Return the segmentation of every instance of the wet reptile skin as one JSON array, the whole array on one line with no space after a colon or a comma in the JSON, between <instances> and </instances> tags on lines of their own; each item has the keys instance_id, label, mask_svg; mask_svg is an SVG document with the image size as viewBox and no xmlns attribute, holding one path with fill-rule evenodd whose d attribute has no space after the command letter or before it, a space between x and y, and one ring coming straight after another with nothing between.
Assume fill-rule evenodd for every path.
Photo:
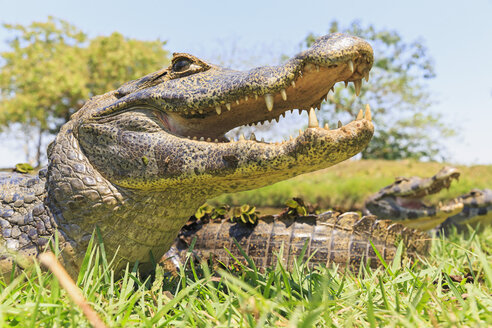
<instances>
[{"instance_id":1,"label":"wet reptile skin","mask_svg":"<svg viewBox=\"0 0 492 328\"><path fill-rule=\"evenodd\" d=\"M393 260L400 240L404 243L407 257L427 253L430 243L430 237L425 233L390 221L378 220L373 216L360 217L357 213L350 212L340 215L335 212L326 212L321 214L297 217L275 216L260 218L256 225L221 220L204 223L200 221L192 223L184 227L172 248L164 257L164 264L168 267L179 266L185 262L188 249L194 239L195 241L192 250L194 256L199 260L205 260L211 257L228 266L236 263L227 251L243 262L244 258L233 240L235 238L243 250L254 262L258 268L264 269L277 262L277 256L283 246L281 261L284 266L290 268L301 253L307 241L307 246L304 259L310 258L310 266L338 264L343 267L348 266L356 270L369 259L371 267L377 267L380 262L370 243L370 240L386 262Z\"/></svg>"},{"instance_id":2,"label":"wet reptile skin","mask_svg":"<svg viewBox=\"0 0 492 328\"><path fill-rule=\"evenodd\" d=\"M10 272L13 258L17 257L21 266L41 250L55 230L59 232L64 264L73 276L77 273L91 235L97 225L101 231L108 257L112 258L119 247L117 269L138 261L144 271L151 267L151 254L157 259L168 249L184 223L204 201L223 193L256 188L298 175L327 167L349 158L365 148L374 133L369 112L346 125L332 131L313 125L294 139L278 144L270 144L253 140L228 141L223 134L236 126L275 119L289 109L307 109L318 106L335 82L348 81L360 88L361 79L367 76L373 62L372 50L369 44L358 38L340 34L332 34L318 39L313 46L280 66L258 68L243 72L226 69L204 62L188 54L175 54L171 66L125 84L119 89L91 99L63 126L48 150L48 168L36 177L14 175L0 179L0 211L1 215L0 272Z\"/></svg>"}]
</instances>

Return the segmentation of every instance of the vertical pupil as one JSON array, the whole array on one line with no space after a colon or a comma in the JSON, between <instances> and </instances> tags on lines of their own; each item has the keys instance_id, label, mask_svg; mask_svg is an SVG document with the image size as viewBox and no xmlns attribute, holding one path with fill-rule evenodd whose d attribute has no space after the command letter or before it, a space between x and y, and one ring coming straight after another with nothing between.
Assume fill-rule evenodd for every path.
<instances>
[{"instance_id":1,"label":"vertical pupil","mask_svg":"<svg viewBox=\"0 0 492 328\"><path fill-rule=\"evenodd\" d=\"M190 62L187 60L180 60L176 62L174 66L175 71L180 71L186 68L190 65Z\"/></svg>"}]
</instances>

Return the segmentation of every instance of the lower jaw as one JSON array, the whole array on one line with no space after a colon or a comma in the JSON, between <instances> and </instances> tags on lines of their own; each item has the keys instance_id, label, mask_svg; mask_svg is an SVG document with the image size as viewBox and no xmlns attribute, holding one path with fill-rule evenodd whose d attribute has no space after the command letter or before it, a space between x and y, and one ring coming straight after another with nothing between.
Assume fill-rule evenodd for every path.
<instances>
[{"instance_id":1,"label":"lower jaw","mask_svg":"<svg viewBox=\"0 0 492 328\"><path fill-rule=\"evenodd\" d=\"M433 229L437 227L446 220L448 216L446 215L437 215L437 216L418 218L420 219L409 219L397 222L400 223L410 228L424 230L429 230Z\"/></svg>"}]
</instances>

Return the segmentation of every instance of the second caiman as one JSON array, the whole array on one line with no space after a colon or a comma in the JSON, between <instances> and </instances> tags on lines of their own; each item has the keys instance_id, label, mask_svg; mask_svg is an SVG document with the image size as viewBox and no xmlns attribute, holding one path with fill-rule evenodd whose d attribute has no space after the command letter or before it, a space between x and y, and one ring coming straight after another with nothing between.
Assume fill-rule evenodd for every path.
<instances>
[{"instance_id":1,"label":"second caiman","mask_svg":"<svg viewBox=\"0 0 492 328\"><path fill-rule=\"evenodd\" d=\"M449 200L445 203L429 204L423 201L426 196L440 192L444 188L449 188L452 182L459 179L460 171L455 167L445 167L431 177L425 178L416 176L410 177L397 177L393 183L383 188L375 194L367 198L365 205L365 213L376 215L379 219L391 220L415 228L426 230L434 229L446 231L455 228L459 230L465 230L468 224L475 228L479 225L483 227L492 223L492 189L473 189L468 193Z\"/></svg>"}]
</instances>

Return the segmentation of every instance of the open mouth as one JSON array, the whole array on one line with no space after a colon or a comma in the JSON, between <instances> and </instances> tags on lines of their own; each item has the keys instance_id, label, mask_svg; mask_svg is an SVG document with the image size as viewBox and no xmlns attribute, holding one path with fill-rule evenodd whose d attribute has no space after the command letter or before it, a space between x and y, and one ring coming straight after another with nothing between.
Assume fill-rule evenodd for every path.
<instances>
[{"instance_id":1,"label":"open mouth","mask_svg":"<svg viewBox=\"0 0 492 328\"><path fill-rule=\"evenodd\" d=\"M409 178L396 178L394 185L390 188L391 192L395 198L398 205L407 209L417 210L433 208L433 206L427 205L424 199L427 195L431 195L439 192L444 188L449 189L453 181L454 180L459 181L460 172L456 169L451 167L444 167L435 175L429 178L421 178L417 177ZM459 200L455 199L446 204L440 202L436 208L441 211L452 211Z\"/></svg>"},{"instance_id":2,"label":"open mouth","mask_svg":"<svg viewBox=\"0 0 492 328\"><path fill-rule=\"evenodd\" d=\"M322 101L326 100L329 93L337 82L344 82L346 87L349 82L353 83L357 95L359 95L363 79L369 80L369 73L372 63L372 59L363 54L341 63L326 66L308 63L303 65L295 73L287 74L285 79L271 88L259 86L255 89L254 84L247 93L242 92L240 96L232 93L219 99L215 99L212 104L197 108L184 106L179 112L160 112L160 119L168 131L177 136L204 142L231 142L224 136L228 131L239 126L246 125L252 126L280 120L289 111L299 110L300 115L304 110L308 112L308 128L320 128L315 111L321 107ZM356 120L366 119L371 120L370 108L366 105L365 116L361 109ZM248 137L241 136L238 141L265 142L256 140L255 134ZM330 127L326 123L323 129L328 131ZM344 127L339 124L337 129Z\"/></svg>"},{"instance_id":3,"label":"open mouth","mask_svg":"<svg viewBox=\"0 0 492 328\"><path fill-rule=\"evenodd\" d=\"M374 204L385 201L393 207L392 210L403 216L400 222L412 228L419 228L425 230L433 228L444 221L448 217L452 216L462 211L464 204L458 197L445 203L440 202L436 205L428 205L425 199L426 196L440 192L444 188L449 188L454 180L458 180L460 173L457 169L449 167L445 167L435 175L429 178L411 177L413 178L396 178L395 183L385 188L380 192L378 200L374 200Z\"/></svg>"}]
</instances>

